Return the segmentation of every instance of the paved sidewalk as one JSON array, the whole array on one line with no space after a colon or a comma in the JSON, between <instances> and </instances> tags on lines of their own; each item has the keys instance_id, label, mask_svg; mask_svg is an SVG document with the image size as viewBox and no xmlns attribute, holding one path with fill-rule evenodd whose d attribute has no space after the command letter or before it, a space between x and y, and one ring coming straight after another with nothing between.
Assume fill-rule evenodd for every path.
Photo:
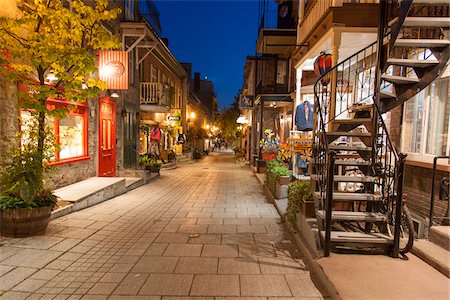
<instances>
[{"instance_id":1,"label":"paved sidewalk","mask_svg":"<svg viewBox=\"0 0 450 300\"><path fill-rule=\"evenodd\" d=\"M220 153L211 155L193 164L181 166L175 170L163 171L160 179L113 199L58 219L51 222L46 236L23 239L7 239L0 248L0 292L4 299L158 299L172 299L189 296L204 299L231 299L238 297L258 297L252 299L287 299L324 298L311 280L311 275L291 241L286 237L278 215L272 204L267 203L263 191L250 170L235 163L233 155Z\"/></svg>"}]
</instances>

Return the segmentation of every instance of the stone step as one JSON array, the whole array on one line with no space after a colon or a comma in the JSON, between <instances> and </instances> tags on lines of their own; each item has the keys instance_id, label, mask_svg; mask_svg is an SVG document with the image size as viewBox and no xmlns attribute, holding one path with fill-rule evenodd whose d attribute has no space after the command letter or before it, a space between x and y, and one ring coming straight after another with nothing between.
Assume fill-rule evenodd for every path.
<instances>
[{"instance_id":1,"label":"stone step","mask_svg":"<svg viewBox=\"0 0 450 300\"><path fill-rule=\"evenodd\" d=\"M127 192L137 188L145 184L145 182L144 178L128 177L129 178L125 178L126 183L125 181L126 190Z\"/></svg>"},{"instance_id":2,"label":"stone step","mask_svg":"<svg viewBox=\"0 0 450 300\"><path fill-rule=\"evenodd\" d=\"M386 217L384 214L371 212L363 212L341 211L332 211L332 220L337 221L346 221L369 222L384 222L386 221ZM324 210L319 210L317 213L317 217L321 219L324 219L326 214Z\"/></svg>"},{"instance_id":3,"label":"stone step","mask_svg":"<svg viewBox=\"0 0 450 300\"><path fill-rule=\"evenodd\" d=\"M351 201L349 202L358 201L379 201L381 200L381 196L367 193L361 193L341 192L333 192L333 201ZM315 199L319 199L320 195L320 192L315 192L314 191L313 196Z\"/></svg>"},{"instance_id":4,"label":"stone step","mask_svg":"<svg viewBox=\"0 0 450 300\"><path fill-rule=\"evenodd\" d=\"M57 218L66 214L86 208L102 202L127 192L126 182L126 178L122 177L92 177L87 179L67 186L53 191L55 195L64 201L71 202L72 204L63 207L52 212L52 219Z\"/></svg>"},{"instance_id":5,"label":"stone step","mask_svg":"<svg viewBox=\"0 0 450 300\"><path fill-rule=\"evenodd\" d=\"M378 233L373 233L369 234L358 232L349 232L331 231L331 243L338 244L370 244L385 245L389 245L393 244L393 239L388 236ZM325 231L321 231L320 234L323 240L325 237Z\"/></svg>"},{"instance_id":6,"label":"stone step","mask_svg":"<svg viewBox=\"0 0 450 300\"><path fill-rule=\"evenodd\" d=\"M432 226L429 231L429 241L432 242L437 245L448 251L450 251L450 226Z\"/></svg>"},{"instance_id":7,"label":"stone step","mask_svg":"<svg viewBox=\"0 0 450 300\"><path fill-rule=\"evenodd\" d=\"M450 278L450 252L432 242L427 240L419 239L414 241L413 249L410 251L415 255L446 276Z\"/></svg>"}]
</instances>

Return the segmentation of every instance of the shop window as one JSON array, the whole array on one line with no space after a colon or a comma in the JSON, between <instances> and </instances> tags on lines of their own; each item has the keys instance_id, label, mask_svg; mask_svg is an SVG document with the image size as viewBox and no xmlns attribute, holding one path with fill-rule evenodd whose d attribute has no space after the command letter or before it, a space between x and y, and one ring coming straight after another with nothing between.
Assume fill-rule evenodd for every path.
<instances>
[{"instance_id":1,"label":"shop window","mask_svg":"<svg viewBox=\"0 0 450 300\"><path fill-rule=\"evenodd\" d=\"M427 87L414 97L406 102L404 106L404 113L402 131L402 151L425 156L438 156L449 155L450 142L449 139L450 116L449 85L450 81L448 77L444 79L437 80Z\"/></svg>"},{"instance_id":2,"label":"shop window","mask_svg":"<svg viewBox=\"0 0 450 300\"><path fill-rule=\"evenodd\" d=\"M58 151L54 154L52 159L56 164L68 162L72 162L75 160L84 159L88 157L87 144L87 106L77 106L75 109L71 108L66 118L60 120L49 117L46 118L47 130L53 131L56 145L58 145ZM33 119L29 111L21 111L21 136L23 145L29 141L28 133L30 132L29 127L32 126ZM49 100L46 105L50 108L54 108L68 105L69 104L62 101L55 101Z\"/></svg>"}]
</instances>

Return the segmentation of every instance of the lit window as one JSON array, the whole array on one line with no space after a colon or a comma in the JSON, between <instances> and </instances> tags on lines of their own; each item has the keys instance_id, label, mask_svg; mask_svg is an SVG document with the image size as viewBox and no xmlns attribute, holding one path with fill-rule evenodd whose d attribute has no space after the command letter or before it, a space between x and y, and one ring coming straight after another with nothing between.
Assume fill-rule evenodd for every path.
<instances>
[{"instance_id":1,"label":"lit window","mask_svg":"<svg viewBox=\"0 0 450 300\"><path fill-rule=\"evenodd\" d=\"M54 131L55 142L58 147L58 152L54 154L53 159L56 163L62 163L76 159L86 158L88 156L87 149L87 107L83 105L78 105L75 109L71 109L69 113L65 118L60 120L48 117L46 119L47 128ZM22 144L26 143L30 140L29 135L33 120L29 111L21 111L21 130ZM61 101L47 100L47 108L65 107L70 104L67 102Z\"/></svg>"},{"instance_id":2,"label":"lit window","mask_svg":"<svg viewBox=\"0 0 450 300\"><path fill-rule=\"evenodd\" d=\"M59 121L59 142L60 148L59 157L61 160L85 155L84 154L84 140L83 136L84 130L84 119L82 115L69 115L64 119Z\"/></svg>"},{"instance_id":3,"label":"lit window","mask_svg":"<svg viewBox=\"0 0 450 300\"><path fill-rule=\"evenodd\" d=\"M414 97L406 102L404 106L404 114L402 130L402 150L405 152L426 155L440 156L449 155L450 147L449 134L450 120L450 102L448 99L449 85L450 81L447 77L446 79L437 80Z\"/></svg>"}]
</instances>

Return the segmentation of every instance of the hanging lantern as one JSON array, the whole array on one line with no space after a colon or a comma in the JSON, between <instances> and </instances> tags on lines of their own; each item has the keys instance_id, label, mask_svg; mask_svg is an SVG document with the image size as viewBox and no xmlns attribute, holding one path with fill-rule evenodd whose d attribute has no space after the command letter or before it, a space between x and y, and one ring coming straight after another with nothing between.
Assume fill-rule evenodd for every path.
<instances>
[{"instance_id":1,"label":"hanging lantern","mask_svg":"<svg viewBox=\"0 0 450 300\"><path fill-rule=\"evenodd\" d=\"M314 63L314 71L315 73L319 78L330 71L332 67L332 55L324 52L321 52L321 53L317 58ZM330 81L330 75L326 75L328 76L324 76L321 80L321 84L324 86L328 85Z\"/></svg>"}]
</instances>

